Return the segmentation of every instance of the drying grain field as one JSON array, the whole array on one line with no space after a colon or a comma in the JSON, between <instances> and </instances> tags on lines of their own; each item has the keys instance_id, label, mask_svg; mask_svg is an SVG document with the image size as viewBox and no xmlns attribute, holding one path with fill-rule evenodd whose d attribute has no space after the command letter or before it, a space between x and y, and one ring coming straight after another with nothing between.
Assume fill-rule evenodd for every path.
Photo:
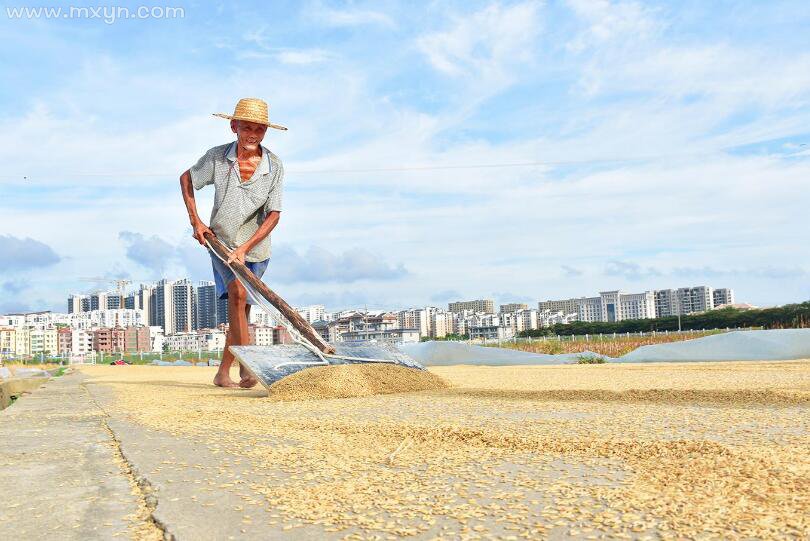
<instances>
[{"instance_id":1,"label":"drying grain field","mask_svg":"<svg viewBox=\"0 0 810 541\"><path fill-rule=\"evenodd\" d=\"M159 462L141 471L147 479L174 472L166 490L193 479L199 488L191 497L158 491L156 499L189 506L202 505L205 494L232 493L241 503L232 510L242 519L233 525L234 539L251 537L250 531L293 538L378 539L705 539L808 539L810 526L810 361L519 367L442 367L431 370L450 386L419 392L335 399L309 392L304 400L279 400L260 391L220 390L209 385L214 369L183 367L83 367L91 394L109 392L108 414L171 441L193 442L196 450L190 457L167 449ZM206 470L205 455L217 456L217 468Z\"/></svg>"}]
</instances>

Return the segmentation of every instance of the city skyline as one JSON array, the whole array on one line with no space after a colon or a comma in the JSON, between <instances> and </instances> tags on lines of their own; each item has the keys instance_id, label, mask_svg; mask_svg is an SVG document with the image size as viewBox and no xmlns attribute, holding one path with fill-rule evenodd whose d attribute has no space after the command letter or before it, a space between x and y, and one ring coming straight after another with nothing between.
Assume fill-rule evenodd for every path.
<instances>
[{"instance_id":1,"label":"city skyline","mask_svg":"<svg viewBox=\"0 0 810 541\"><path fill-rule=\"evenodd\" d=\"M189 5L182 21L0 20L9 59L7 83L0 88L0 153L8 165L1 178L0 312L63 307L63 291L79 289L84 276L154 280L163 275L186 276L195 281L212 277L208 255L191 237L177 178L209 148L233 140L227 124L210 113L231 110L238 97L255 96L268 100L272 117L291 129L266 136L265 146L281 157L286 170L284 206L266 279L291 304L402 306L484 296L508 303L603 289L653 290L658 282L722 283L761 307L810 299L810 260L803 225L810 195L805 187L810 171L810 57L803 53L808 15L804 1L746 6L745 16L718 4L700 2L645 4L581 0L552 3L528 0L506 3L481 1L433 3L415 11L406 2L331 4L305 2L261 7L286 25L253 25L258 2L213 12ZM198 194L200 215L207 220L213 195L205 189ZM179 34L188 49L175 48Z\"/></svg>"},{"instance_id":2,"label":"city skyline","mask_svg":"<svg viewBox=\"0 0 810 541\"><path fill-rule=\"evenodd\" d=\"M67 312L95 309L99 308L99 301L90 298L99 296L109 300L107 308L112 309L122 307L132 308L138 301L133 299L143 294L144 288L154 288L163 283L187 283L197 289L204 286L210 299L206 301L209 305L220 304L227 308L224 299L215 299L214 281L208 280L201 280L194 282L186 278L171 279L161 278L152 282L139 282L135 290L106 290L98 288L85 293L73 292L67 294ZM506 306L517 307L528 303L511 300L501 302L480 295L476 300L453 299L441 304L447 304L449 311L471 310L492 313L500 311ZM726 299L722 302L714 304L730 304L735 302L737 294L733 288L723 287L721 288L703 285L699 286L682 286L675 287L657 287L646 292L657 293L687 289L707 288L714 299ZM324 303L315 302L307 306L323 306L329 311L336 312L363 308L359 306L329 306ZM436 306L437 303L411 304L401 306L389 306L388 309L401 310L421 306ZM537 303L559 300L561 296L535 299L529 302ZM621 289L600 288L599 293L617 291L625 294L629 292ZM588 298L588 295L576 295L566 299L575 300ZM83 299L82 305L74 305L74 299ZM123 294L124 300L123 305L119 304L118 297ZM458 310L454 310L453 305L471 305L469 306L457 306ZM122 280L109 280L114 283Z\"/></svg>"}]
</instances>

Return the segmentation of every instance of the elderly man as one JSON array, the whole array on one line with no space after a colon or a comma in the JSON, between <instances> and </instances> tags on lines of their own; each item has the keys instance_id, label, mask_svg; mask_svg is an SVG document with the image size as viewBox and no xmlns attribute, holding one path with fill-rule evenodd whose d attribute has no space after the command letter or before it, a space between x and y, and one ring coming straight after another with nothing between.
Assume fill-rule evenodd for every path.
<instances>
[{"instance_id":1,"label":"elderly man","mask_svg":"<svg viewBox=\"0 0 810 541\"><path fill-rule=\"evenodd\" d=\"M240 99L232 115L214 114L230 120L230 127L238 140L209 149L197 163L181 175L180 182L183 196L195 239L205 246L205 233L212 233L233 251L227 263L238 261L245 264L257 277L261 277L267 268L270 255L270 234L279 222L282 198L283 168L280 159L261 144L268 127L283 130L288 128L268 122L267 103L255 98ZM244 345L249 343L248 325L250 309L253 299L249 299L246 291L229 267L214 254L210 253L218 298L228 298L229 328L221 364L213 382L216 386L251 388L258 382L240 366L240 380L238 384L230 378L230 369L235 357L227 348L231 345ZM198 216L192 188L198 190L210 184L216 186L209 228Z\"/></svg>"}]
</instances>

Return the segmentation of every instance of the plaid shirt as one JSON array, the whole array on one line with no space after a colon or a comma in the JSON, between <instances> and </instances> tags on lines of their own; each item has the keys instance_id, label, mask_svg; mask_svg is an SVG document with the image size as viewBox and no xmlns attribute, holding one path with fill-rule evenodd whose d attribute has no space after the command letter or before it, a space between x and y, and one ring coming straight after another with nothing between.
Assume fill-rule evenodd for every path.
<instances>
[{"instance_id":1,"label":"plaid shirt","mask_svg":"<svg viewBox=\"0 0 810 541\"><path fill-rule=\"evenodd\" d=\"M194 188L198 190L207 185L214 184L215 194L209 227L224 244L233 249L243 244L253 236L270 211L281 211L282 193L284 171L280 159L263 146L261 161L250 179L243 183L241 179L236 153L236 142L216 146L207 151L189 171ZM264 261L270 257L270 234L257 244L246 256L246 261L255 262Z\"/></svg>"}]
</instances>

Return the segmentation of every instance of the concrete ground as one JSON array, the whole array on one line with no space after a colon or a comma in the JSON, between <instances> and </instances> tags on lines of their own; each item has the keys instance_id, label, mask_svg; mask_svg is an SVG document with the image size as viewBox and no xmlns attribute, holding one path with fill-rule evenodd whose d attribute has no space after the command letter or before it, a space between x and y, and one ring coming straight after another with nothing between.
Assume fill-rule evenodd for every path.
<instances>
[{"instance_id":1,"label":"concrete ground","mask_svg":"<svg viewBox=\"0 0 810 541\"><path fill-rule=\"evenodd\" d=\"M0 413L0 539L276 539L434 539L531 539L806 538L810 533L810 361L778 363L532 367L444 367L434 370L453 385L447 390L358 398L278 402L259 390L221 390L209 385L214 369L190 367L91 367L51 381Z\"/></svg>"}]
</instances>

